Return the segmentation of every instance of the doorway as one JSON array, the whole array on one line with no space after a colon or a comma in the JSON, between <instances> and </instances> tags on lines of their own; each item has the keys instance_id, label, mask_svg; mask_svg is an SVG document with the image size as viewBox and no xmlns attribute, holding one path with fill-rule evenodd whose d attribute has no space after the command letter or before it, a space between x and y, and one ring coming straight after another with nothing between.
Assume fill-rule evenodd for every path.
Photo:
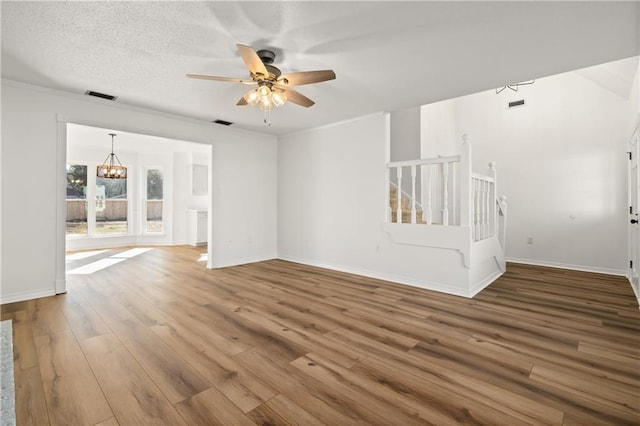
<instances>
[{"instance_id":1,"label":"doorway","mask_svg":"<svg viewBox=\"0 0 640 426\"><path fill-rule=\"evenodd\" d=\"M58 219L55 293L60 294L66 292L66 250L92 250L97 252L107 247L179 245L187 243L187 211L194 208L204 212L209 211L211 204L211 185L196 196L192 195L191 187L193 178L190 174L194 163L203 166L210 171L212 163L212 146L208 144L191 142L81 124L59 121L58 134L58 193L57 210ZM105 180L97 176L96 170L111 151L110 132L117 135L113 150L128 170L126 179Z\"/></svg>"}]
</instances>

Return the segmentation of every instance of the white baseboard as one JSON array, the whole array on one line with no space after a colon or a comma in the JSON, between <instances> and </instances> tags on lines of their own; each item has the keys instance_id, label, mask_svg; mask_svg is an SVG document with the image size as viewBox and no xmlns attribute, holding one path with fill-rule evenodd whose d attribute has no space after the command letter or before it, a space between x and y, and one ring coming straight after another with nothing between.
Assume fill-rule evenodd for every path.
<instances>
[{"instance_id":1,"label":"white baseboard","mask_svg":"<svg viewBox=\"0 0 640 426\"><path fill-rule=\"evenodd\" d=\"M568 264L536 260L512 258L508 257L504 260L508 262L538 266L550 267L564 269L586 272L600 273L604 274L620 276L627 276L628 270L621 270L588 266Z\"/></svg>"},{"instance_id":2,"label":"white baseboard","mask_svg":"<svg viewBox=\"0 0 640 426\"><path fill-rule=\"evenodd\" d=\"M20 292L7 295L0 296L0 304L4 304L18 302L38 298L54 296L56 294L52 288L48 290L41 290L24 292Z\"/></svg>"},{"instance_id":3,"label":"white baseboard","mask_svg":"<svg viewBox=\"0 0 640 426\"><path fill-rule=\"evenodd\" d=\"M396 283L444 293L467 298L471 297L465 289L461 289L438 283L429 282L406 277L389 274L384 274L367 270L341 265L328 264L308 259L281 254L279 254L278 258L286 261L338 271Z\"/></svg>"},{"instance_id":4,"label":"white baseboard","mask_svg":"<svg viewBox=\"0 0 640 426\"><path fill-rule=\"evenodd\" d=\"M55 282L55 293L58 294L66 293L66 279L57 279Z\"/></svg>"},{"instance_id":5,"label":"white baseboard","mask_svg":"<svg viewBox=\"0 0 640 426\"><path fill-rule=\"evenodd\" d=\"M505 271L498 269L498 270L475 285L469 290L469 295L468 297L472 298L478 294L481 291L487 287L505 273Z\"/></svg>"},{"instance_id":6,"label":"white baseboard","mask_svg":"<svg viewBox=\"0 0 640 426\"><path fill-rule=\"evenodd\" d=\"M633 291L635 296L638 303L639 308L640 310L640 291L634 286L630 276L627 273L627 278Z\"/></svg>"},{"instance_id":7,"label":"white baseboard","mask_svg":"<svg viewBox=\"0 0 640 426\"><path fill-rule=\"evenodd\" d=\"M207 264L207 268L212 269L227 267L259 262L276 259L278 257L275 255L260 255L256 256L253 256L242 258L225 261L219 263L214 261Z\"/></svg>"}]
</instances>

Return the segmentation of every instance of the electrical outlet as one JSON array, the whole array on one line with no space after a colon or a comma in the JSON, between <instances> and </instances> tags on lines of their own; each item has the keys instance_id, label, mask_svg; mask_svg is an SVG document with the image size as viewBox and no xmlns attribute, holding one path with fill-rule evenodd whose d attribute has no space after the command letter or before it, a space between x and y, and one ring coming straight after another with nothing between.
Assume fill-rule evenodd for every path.
<instances>
[{"instance_id":1,"label":"electrical outlet","mask_svg":"<svg viewBox=\"0 0 640 426\"><path fill-rule=\"evenodd\" d=\"M533 237L529 236L528 238L527 236L527 244L532 245L533 243Z\"/></svg>"}]
</instances>

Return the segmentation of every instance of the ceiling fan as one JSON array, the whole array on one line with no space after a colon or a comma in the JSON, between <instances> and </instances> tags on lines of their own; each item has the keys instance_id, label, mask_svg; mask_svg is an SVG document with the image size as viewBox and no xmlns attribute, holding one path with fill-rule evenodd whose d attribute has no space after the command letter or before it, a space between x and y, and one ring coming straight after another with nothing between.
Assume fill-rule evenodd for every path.
<instances>
[{"instance_id":1,"label":"ceiling fan","mask_svg":"<svg viewBox=\"0 0 640 426\"><path fill-rule=\"evenodd\" d=\"M251 80L244 79L194 74L185 74L190 78L239 83L249 85L257 85L257 88L250 90L237 102L237 106L252 105L257 105L266 112L270 110L272 105L279 107L287 101L306 107L313 106L315 102L290 87L298 86L331 80L337 78L333 70L325 70L298 72L282 75L281 70L272 65L275 58L275 52L268 50L260 50L256 52L253 48L247 45L237 44L240 55L249 71Z\"/></svg>"}]
</instances>

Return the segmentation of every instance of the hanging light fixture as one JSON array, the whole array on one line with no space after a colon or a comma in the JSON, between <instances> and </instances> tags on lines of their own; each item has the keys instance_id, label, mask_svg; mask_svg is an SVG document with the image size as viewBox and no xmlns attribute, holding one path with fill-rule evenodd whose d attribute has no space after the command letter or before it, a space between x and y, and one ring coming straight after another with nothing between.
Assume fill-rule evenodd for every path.
<instances>
[{"instance_id":1,"label":"hanging light fixture","mask_svg":"<svg viewBox=\"0 0 640 426\"><path fill-rule=\"evenodd\" d=\"M270 125L270 111L272 106L280 107L286 103L287 98L283 90L274 89L271 83L266 81L261 81L258 88L251 90L243 95L243 97L247 104L253 106L258 105L261 110L264 111L264 122Z\"/></svg>"},{"instance_id":2,"label":"hanging light fixture","mask_svg":"<svg viewBox=\"0 0 640 426\"><path fill-rule=\"evenodd\" d=\"M115 133L109 133L112 139L111 144L111 152L106 158L102 165L97 166L97 172L96 176L100 178L115 179L125 179L127 176L127 168L123 166L117 156L114 152L113 148Z\"/></svg>"}]
</instances>

